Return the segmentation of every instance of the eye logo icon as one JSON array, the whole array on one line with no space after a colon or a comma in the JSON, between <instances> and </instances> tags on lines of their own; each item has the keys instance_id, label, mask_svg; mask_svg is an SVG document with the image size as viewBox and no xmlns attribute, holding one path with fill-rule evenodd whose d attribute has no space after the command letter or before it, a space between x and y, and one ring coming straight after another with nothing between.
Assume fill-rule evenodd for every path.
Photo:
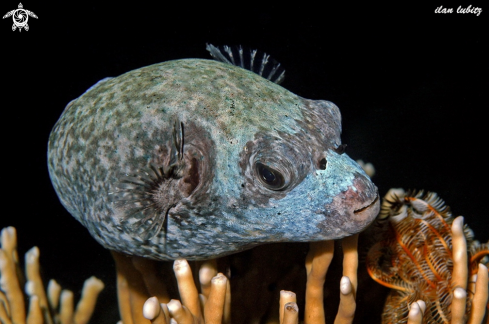
<instances>
[{"instance_id":1,"label":"eye logo icon","mask_svg":"<svg viewBox=\"0 0 489 324\"><path fill-rule=\"evenodd\" d=\"M27 23L28 22L28 18L29 16L37 19L38 17L31 11L23 9L23 4L19 2L18 9L12 10L3 16L3 19L7 18L11 16L12 16L13 20L12 31L14 31L18 28L20 33L23 27L27 32L29 29L29 27Z\"/></svg>"}]
</instances>

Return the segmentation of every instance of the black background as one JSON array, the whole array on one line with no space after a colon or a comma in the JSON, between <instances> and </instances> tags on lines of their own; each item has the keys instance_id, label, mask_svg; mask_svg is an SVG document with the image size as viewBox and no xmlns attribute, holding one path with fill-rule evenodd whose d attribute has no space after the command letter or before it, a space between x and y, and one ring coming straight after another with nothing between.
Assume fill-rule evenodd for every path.
<instances>
[{"instance_id":1,"label":"black background","mask_svg":"<svg viewBox=\"0 0 489 324\"><path fill-rule=\"evenodd\" d=\"M245 46L262 50L270 54L286 68L284 87L301 96L312 99L327 99L338 105L343 115L343 142L348 144L347 153L353 158L372 162L378 171L373 179L382 195L391 187L435 191L451 206L455 215L463 215L478 239L485 241L489 238L487 165L488 55L489 36L488 19L489 6L472 1L472 7L482 7L482 14L434 14L436 6L467 7L470 3L402 4L321 4L298 7L259 5L243 2L218 6L213 2L198 6L187 3L179 7L159 2L138 1L127 5L120 2L55 2L23 1L24 8L33 11L39 18L29 18L30 31L11 31L12 18L0 20L1 60L2 208L0 228L10 225L18 229L20 254L36 244L40 249L45 278L55 277L64 287L79 291L85 278L95 275L104 280L108 287L103 294L105 311L98 310L95 322L116 323L113 267L109 253L92 240L87 231L64 210L51 187L46 165L46 146L49 133L67 103L78 96L100 79L166 60L185 58L209 58L205 44ZM2 15L18 6L18 2L8 0L0 5Z\"/></svg>"}]
</instances>

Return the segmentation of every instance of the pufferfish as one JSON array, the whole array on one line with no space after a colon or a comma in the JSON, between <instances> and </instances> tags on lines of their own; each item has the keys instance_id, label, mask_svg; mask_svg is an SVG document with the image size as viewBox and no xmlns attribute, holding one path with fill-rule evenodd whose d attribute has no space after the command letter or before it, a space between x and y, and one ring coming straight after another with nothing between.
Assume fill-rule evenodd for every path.
<instances>
[{"instance_id":1,"label":"pufferfish","mask_svg":"<svg viewBox=\"0 0 489 324\"><path fill-rule=\"evenodd\" d=\"M52 183L62 204L105 248L128 254L159 260L182 258L190 260L209 259L241 251L261 244L275 242L304 242L337 239L360 232L374 220L379 210L378 190L360 166L345 154L341 138L341 116L338 107L329 101L305 99L277 85L283 78L283 69L267 55L261 52L225 47L220 49L209 44L207 48L216 60L196 59L173 60L133 70L117 77L103 79L68 104L50 134L48 148L48 167Z\"/></svg>"}]
</instances>

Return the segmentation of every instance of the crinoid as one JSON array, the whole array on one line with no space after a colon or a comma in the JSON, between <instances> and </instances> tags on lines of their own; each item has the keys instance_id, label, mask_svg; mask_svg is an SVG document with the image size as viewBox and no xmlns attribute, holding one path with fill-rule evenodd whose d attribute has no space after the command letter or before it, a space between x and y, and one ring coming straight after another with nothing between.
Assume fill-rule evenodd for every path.
<instances>
[{"instance_id":1,"label":"crinoid","mask_svg":"<svg viewBox=\"0 0 489 324\"><path fill-rule=\"evenodd\" d=\"M385 224L383 238L370 249L367 258L367 268L370 275L377 282L392 289L386 301L382 318L382 323L404 323L408 322L409 305L418 300L423 300L426 304L426 310L423 319L423 323L450 323L455 315L454 306L450 304L458 299L463 310L459 315L462 322L473 321L476 306L480 308L479 293L474 299L474 292L479 287L487 292L487 288L482 285L476 286L475 279L477 273L485 275L486 268L478 264L487 264L489 252L489 243L481 244L473 238L473 233L467 225L463 226L463 218L453 218L449 208L434 192L405 192L399 189L391 189L384 200L378 222ZM482 314L487 305L487 295L482 303Z\"/></svg>"}]
</instances>

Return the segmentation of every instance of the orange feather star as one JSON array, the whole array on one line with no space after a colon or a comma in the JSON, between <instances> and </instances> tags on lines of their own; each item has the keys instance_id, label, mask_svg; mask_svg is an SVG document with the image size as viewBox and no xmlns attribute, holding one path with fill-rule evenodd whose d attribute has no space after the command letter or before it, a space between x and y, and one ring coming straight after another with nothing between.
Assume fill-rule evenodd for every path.
<instances>
[{"instance_id":1,"label":"orange feather star","mask_svg":"<svg viewBox=\"0 0 489 324\"><path fill-rule=\"evenodd\" d=\"M407 192L397 189L391 189L384 200L378 222L385 224L385 231L382 239L369 250L367 257L367 269L371 277L377 282L392 289L386 301L382 318L382 323L407 323L410 304L420 299L425 302L427 308L423 319L423 323L451 323L451 303L456 280L452 280L454 276L454 262L452 252L452 232L451 225L454 220L449 207L433 192ZM469 281L477 272L479 263L488 264L489 243L481 244L473 238L473 233L466 224L463 229L463 234L467 243ZM474 283L469 282L467 291L466 310L471 310L471 305L474 292ZM470 316L467 311L466 317Z\"/></svg>"}]
</instances>

